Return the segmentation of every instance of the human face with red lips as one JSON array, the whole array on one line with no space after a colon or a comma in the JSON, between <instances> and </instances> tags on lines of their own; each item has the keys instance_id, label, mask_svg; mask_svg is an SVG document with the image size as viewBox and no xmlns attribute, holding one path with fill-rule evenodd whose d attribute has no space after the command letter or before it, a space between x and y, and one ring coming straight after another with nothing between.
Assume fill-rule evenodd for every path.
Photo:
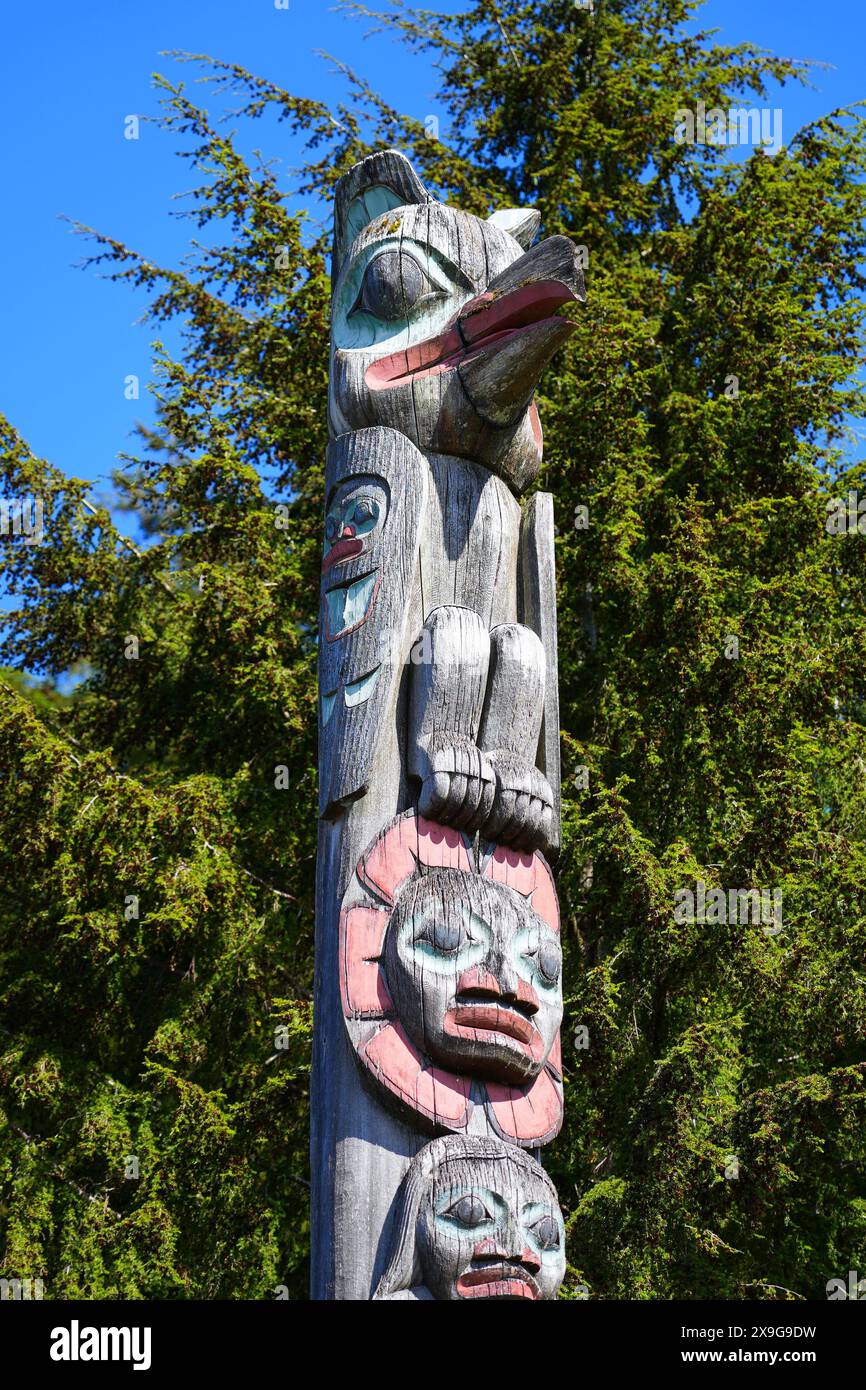
<instances>
[{"instance_id":1,"label":"human face with red lips","mask_svg":"<svg viewBox=\"0 0 866 1390\"><path fill-rule=\"evenodd\" d=\"M401 1022L421 1051L452 1071L520 1085L540 1074L555 1040L562 1019L561 956L558 936L519 894L502 884L454 870L431 870L404 890L390 921L385 947L386 978Z\"/></svg>"},{"instance_id":2,"label":"human face with red lips","mask_svg":"<svg viewBox=\"0 0 866 1390\"><path fill-rule=\"evenodd\" d=\"M540 1167L522 1154L519 1159L452 1159L439 1167L434 1184L421 1210L416 1231L419 1261L426 1286L438 1302L472 1299L554 1300L565 1273L564 1226L553 1186Z\"/></svg>"},{"instance_id":3,"label":"human face with red lips","mask_svg":"<svg viewBox=\"0 0 866 1390\"><path fill-rule=\"evenodd\" d=\"M386 518L388 503L386 490L381 480L371 478L354 478L339 488L329 502L325 523L325 542L321 572L326 574L348 561L369 552Z\"/></svg>"}]
</instances>

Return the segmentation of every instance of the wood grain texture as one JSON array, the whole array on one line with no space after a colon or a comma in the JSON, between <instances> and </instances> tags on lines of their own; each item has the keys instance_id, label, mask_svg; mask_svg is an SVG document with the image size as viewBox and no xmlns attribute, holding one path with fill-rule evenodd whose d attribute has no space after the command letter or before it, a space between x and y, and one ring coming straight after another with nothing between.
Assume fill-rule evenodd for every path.
<instances>
[{"instance_id":1,"label":"wood grain texture","mask_svg":"<svg viewBox=\"0 0 866 1390\"><path fill-rule=\"evenodd\" d=\"M522 854L481 842L408 811L389 823L361 857L341 911L339 967L343 1015L366 1080L378 1087L382 1103L399 1115L409 1111L422 1132L445 1130L495 1133L530 1148L549 1141L562 1123L562 1092L558 1034L562 1013L559 911L549 867L540 854Z\"/></svg>"},{"instance_id":2,"label":"wood grain texture","mask_svg":"<svg viewBox=\"0 0 866 1390\"><path fill-rule=\"evenodd\" d=\"M319 740L320 814L333 817L345 804L366 791L380 733L393 720L405 648L412 635L408 631L411 592L416 580L421 529L427 494L427 470L424 458L402 434L382 429L345 435L329 447L326 468L326 506L339 514L340 497L368 497L379 503L380 513L376 527L361 539L339 537L333 546L326 547L323 563L319 656ZM341 548L353 542L364 547L359 553L340 553Z\"/></svg>"},{"instance_id":3,"label":"wood grain texture","mask_svg":"<svg viewBox=\"0 0 866 1390\"><path fill-rule=\"evenodd\" d=\"M519 604L522 621L536 633L544 648L546 663L544 710L539 741L537 762L551 788L553 810L546 852L555 856L561 845L561 783L557 611L553 497L547 493L535 493L524 506L520 539Z\"/></svg>"}]
</instances>

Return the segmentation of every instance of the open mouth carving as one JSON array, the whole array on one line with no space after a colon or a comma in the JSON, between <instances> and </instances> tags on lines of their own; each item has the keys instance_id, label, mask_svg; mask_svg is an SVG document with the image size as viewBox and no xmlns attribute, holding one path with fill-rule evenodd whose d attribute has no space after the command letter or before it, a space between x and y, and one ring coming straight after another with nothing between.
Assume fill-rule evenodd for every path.
<instances>
[{"instance_id":1,"label":"open mouth carving","mask_svg":"<svg viewBox=\"0 0 866 1390\"><path fill-rule=\"evenodd\" d=\"M530 1015L538 1010L520 1001L509 1002L459 997L455 1007L449 1013L449 1017L456 1025L477 1030L488 1030L513 1038L526 1045L533 1041L536 1031Z\"/></svg>"},{"instance_id":2,"label":"open mouth carving","mask_svg":"<svg viewBox=\"0 0 866 1390\"><path fill-rule=\"evenodd\" d=\"M491 289L465 305L454 325L441 334L372 363L365 373L366 384L370 390L383 390L395 387L408 380L437 374L459 366L472 359L474 355L544 324L562 338L569 336L575 325L565 318L549 322L557 309L576 297L571 289L560 281L546 280L522 285L510 293L501 296Z\"/></svg>"},{"instance_id":3,"label":"open mouth carving","mask_svg":"<svg viewBox=\"0 0 866 1390\"><path fill-rule=\"evenodd\" d=\"M494 1262L475 1262L467 1272L459 1277L456 1287L461 1296L469 1298L539 1299L540 1293L537 1282L522 1265L498 1261Z\"/></svg>"}]
</instances>

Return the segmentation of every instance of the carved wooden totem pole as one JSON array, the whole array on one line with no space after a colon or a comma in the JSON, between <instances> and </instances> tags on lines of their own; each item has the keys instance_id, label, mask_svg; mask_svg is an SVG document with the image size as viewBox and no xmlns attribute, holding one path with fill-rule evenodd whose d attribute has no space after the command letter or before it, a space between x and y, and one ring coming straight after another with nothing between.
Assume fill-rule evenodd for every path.
<instances>
[{"instance_id":1,"label":"carved wooden totem pole","mask_svg":"<svg viewBox=\"0 0 866 1390\"><path fill-rule=\"evenodd\" d=\"M541 467L542 437L533 395L540 373L572 329L554 310L584 295L575 246L562 236L531 246L541 219L531 210L498 211L486 221L433 201L406 157L390 150L368 157L341 180L336 197L326 514L321 589L319 703L320 786L312 1155L314 1299L436 1300L555 1297L564 1271L563 1227L555 1190L533 1153L561 1127L561 960L557 898L547 859L559 844L559 737L552 498L542 493L517 501Z\"/></svg>"}]
</instances>

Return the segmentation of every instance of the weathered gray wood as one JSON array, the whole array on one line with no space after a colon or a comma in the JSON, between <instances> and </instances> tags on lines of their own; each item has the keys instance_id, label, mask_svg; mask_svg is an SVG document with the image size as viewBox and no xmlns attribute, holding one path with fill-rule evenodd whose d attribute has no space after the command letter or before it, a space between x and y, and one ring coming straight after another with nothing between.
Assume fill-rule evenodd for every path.
<instances>
[{"instance_id":1,"label":"weathered gray wood","mask_svg":"<svg viewBox=\"0 0 866 1390\"><path fill-rule=\"evenodd\" d=\"M347 435L330 444L326 468L326 514L336 530L333 545L326 539L323 561L319 661L319 734L320 814L330 817L366 790L377 741L386 725L393 720L403 653L413 634L407 634L411 592L416 581L420 540L427 493L427 467L422 455L403 434L379 428L371 439L366 430ZM362 534L363 524L355 520L359 505L375 512L371 529Z\"/></svg>"},{"instance_id":2,"label":"weathered gray wood","mask_svg":"<svg viewBox=\"0 0 866 1390\"><path fill-rule=\"evenodd\" d=\"M408 764L410 773L420 781L419 810L423 816L462 828L479 817L482 822L490 815L495 791L495 774L478 746L478 733L485 699L490 651L490 637L484 621L470 609L453 605L437 607L427 616L420 641L413 650L414 667L411 682Z\"/></svg>"},{"instance_id":3,"label":"weathered gray wood","mask_svg":"<svg viewBox=\"0 0 866 1390\"><path fill-rule=\"evenodd\" d=\"M583 294L573 247L562 237L530 250L538 215L509 209L487 222L435 202L402 154L388 150L364 161L342 179L336 197L326 514L320 630L320 791L312 1125L313 1297L322 1299L510 1297L554 1297L560 1276L549 1246L543 1272L483 1280L477 1268L435 1272L407 1222L407 1196L435 1188L441 1168L462 1176L470 1209L482 1179L516 1212L530 1189L554 1206L547 1178L519 1150L546 1143L561 1124L559 914L551 874L537 847L558 843L558 729L551 512L534 498L523 517L516 497L539 472L542 438L532 395L539 373L570 327L553 310Z\"/></svg>"},{"instance_id":4,"label":"weathered gray wood","mask_svg":"<svg viewBox=\"0 0 866 1390\"><path fill-rule=\"evenodd\" d=\"M549 853L556 854L561 844L561 778L555 542L553 497L548 493L536 493L528 500L523 513L520 544L519 605L521 620L538 635L544 648L546 660L544 708L538 751L538 765L545 775L553 796L553 809L547 847Z\"/></svg>"}]
</instances>

